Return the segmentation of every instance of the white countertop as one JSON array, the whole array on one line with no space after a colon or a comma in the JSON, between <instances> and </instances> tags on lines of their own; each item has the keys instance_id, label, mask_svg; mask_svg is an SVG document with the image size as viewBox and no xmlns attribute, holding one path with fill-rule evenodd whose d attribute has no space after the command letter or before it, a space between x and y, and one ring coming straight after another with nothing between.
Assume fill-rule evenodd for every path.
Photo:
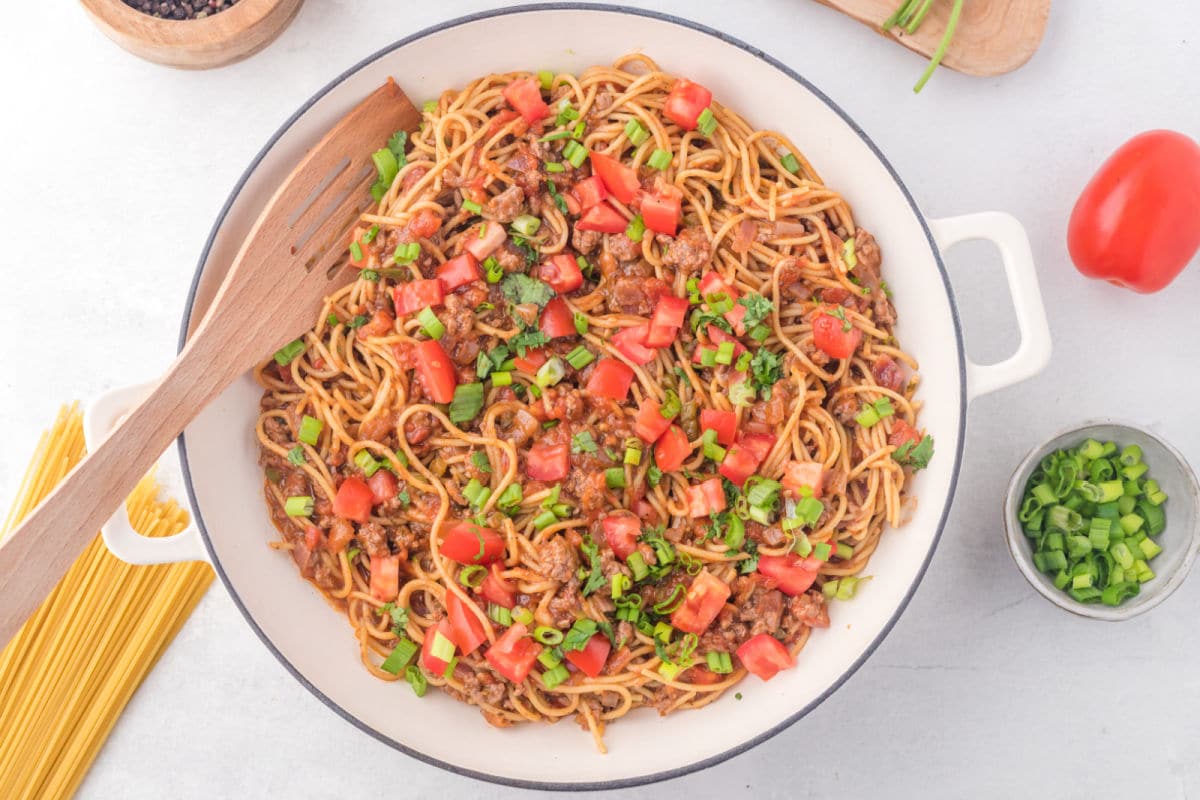
<instances>
[{"instance_id":1,"label":"white countertop","mask_svg":"<svg viewBox=\"0 0 1200 800\"><path fill-rule=\"evenodd\" d=\"M621 796L924 797L1100 796L1183 797L1200 783L1200 641L1196 633L1200 575L1146 617L1117 626L1072 618L1038 597L1008 561L998 514L1009 473L1030 447L1062 426L1110 414L1150 425L1200 464L1195 339L1200 264L1159 295L1142 297L1079 277L1067 260L1064 223L1079 189L1104 156L1133 133L1157 126L1200 134L1195 77L1200 74L1200 7L1191 0L1157 0L1131 12L1112 3L1056 0L1043 46L1026 67L1009 76L983 80L940 71L919 97L909 92L924 62L840 15L806 0L694 1L645 3L717 27L779 58L823 88L875 139L930 217L999 208L1020 217L1032 241L1056 347L1050 369L1028 383L979 400L972 408L959 492L941 546L919 592L889 638L850 681L812 714L765 744L710 770ZM7 112L0 118L0 315L8 321L0 341L0 507L7 507L34 444L61 402L156 375L174 355L179 316L208 227L244 167L281 121L330 78L379 47L442 19L495 5L487 2L397 3L390 0L310 0L281 39L249 61L216 72L177 72L138 61L102 37L75 3L13 3L0 26L0 64ZM335 797L514 797L521 793L456 777L392 751L339 719L290 677L258 641L217 583L128 707L80 792L87 798ZM1015 326L995 253L971 244L948 257L972 357L994 361L1015 346Z\"/></svg>"}]
</instances>

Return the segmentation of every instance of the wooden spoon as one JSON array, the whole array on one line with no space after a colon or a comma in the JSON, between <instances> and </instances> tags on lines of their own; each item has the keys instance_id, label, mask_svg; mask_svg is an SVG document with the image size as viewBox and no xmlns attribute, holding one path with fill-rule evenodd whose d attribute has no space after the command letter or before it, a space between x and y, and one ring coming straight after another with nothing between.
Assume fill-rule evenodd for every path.
<instances>
[{"instance_id":1,"label":"wooden spoon","mask_svg":"<svg viewBox=\"0 0 1200 800\"><path fill-rule=\"evenodd\" d=\"M271 199L242 246L201 323L148 397L125 417L0 546L0 647L7 643L52 589L98 530L185 427L225 388L271 353L313 325L325 297L350 277L341 267L349 232L371 197L367 191L376 174L370 157L396 130L416 130L421 114L391 79L346 115L299 163Z\"/></svg>"}]
</instances>

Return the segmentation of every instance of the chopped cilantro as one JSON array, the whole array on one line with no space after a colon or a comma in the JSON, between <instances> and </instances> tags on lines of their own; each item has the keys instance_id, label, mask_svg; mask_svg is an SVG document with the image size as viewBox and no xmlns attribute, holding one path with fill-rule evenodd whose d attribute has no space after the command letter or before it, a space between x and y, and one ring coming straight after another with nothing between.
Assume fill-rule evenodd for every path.
<instances>
[{"instance_id":1,"label":"chopped cilantro","mask_svg":"<svg viewBox=\"0 0 1200 800\"><path fill-rule=\"evenodd\" d=\"M586 596L594 592L606 584L607 580L602 570L601 559L599 553L598 546L589 534L584 536L581 549L589 562L587 573L588 577L581 590L582 594Z\"/></svg>"},{"instance_id":2,"label":"chopped cilantro","mask_svg":"<svg viewBox=\"0 0 1200 800\"><path fill-rule=\"evenodd\" d=\"M505 276L500 284L502 292L509 300L518 305L532 303L542 309L555 295L554 290L547 284L522 273L512 273Z\"/></svg>"},{"instance_id":3,"label":"chopped cilantro","mask_svg":"<svg viewBox=\"0 0 1200 800\"><path fill-rule=\"evenodd\" d=\"M289 450L287 457L289 462L295 465L301 465L306 463L306 459L304 450L302 446L297 446Z\"/></svg>"},{"instance_id":4,"label":"chopped cilantro","mask_svg":"<svg viewBox=\"0 0 1200 800\"><path fill-rule=\"evenodd\" d=\"M910 440L903 443L892 454L892 458L903 466L910 466L916 471L927 467L934 453L934 440L927 434L920 442L915 444Z\"/></svg>"},{"instance_id":5,"label":"chopped cilantro","mask_svg":"<svg viewBox=\"0 0 1200 800\"><path fill-rule=\"evenodd\" d=\"M486 452L481 450L474 453L471 458L473 464L483 473L492 473L492 468Z\"/></svg>"},{"instance_id":6,"label":"chopped cilantro","mask_svg":"<svg viewBox=\"0 0 1200 800\"><path fill-rule=\"evenodd\" d=\"M765 348L760 348L754 355L750 362L752 385L762 390L762 396L765 400L770 398L771 388L782 376L782 369L783 359L781 355L776 354Z\"/></svg>"},{"instance_id":7,"label":"chopped cilantro","mask_svg":"<svg viewBox=\"0 0 1200 800\"><path fill-rule=\"evenodd\" d=\"M747 310L742 323L748 331L769 317L774 310L774 304L762 295L755 293L750 293L738 299L737 304L744 306Z\"/></svg>"},{"instance_id":8,"label":"chopped cilantro","mask_svg":"<svg viewBox=\"0 0 1200 800\"><path fill-rule=\"evenodd\" d=\"M573 435L571 442L571 453L592 453L597 452L598 448L590 432L585 430Z\"/></svg>"}]
</instances>

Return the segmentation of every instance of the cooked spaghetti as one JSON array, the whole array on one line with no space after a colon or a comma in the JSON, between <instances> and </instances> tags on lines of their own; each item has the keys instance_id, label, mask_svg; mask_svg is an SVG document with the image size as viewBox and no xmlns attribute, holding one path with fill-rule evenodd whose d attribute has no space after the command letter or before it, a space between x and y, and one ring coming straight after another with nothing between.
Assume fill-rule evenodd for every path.
<instances>
[{"instance_id":1,"label":"cooked spaghetti","mask_svg":"<svg viewBox=\"0 0 1200 800\"><path fill-rule=\"evenodd\" d=\"M751 672L765 680L794 663L814 627L828 627L830 601L850 599L886 525L901 524L906 480L932 455L932 440L917 429L916 368L892 335L895 318L877 244L784 134L756 129L697 84L667 74L637 53L580 74L492 74L426 104L420 132L397 135L375 154L377 206L363 216L348 249L358 279L329 297L315 327L257 370L265 390L257 427L271 515L301 572L348 614L368 670L384 680L407 680L420 695L429 684L475 705L494 726L575 716L603 748L603 726L642 705L668 712L707 705Z\"/></svg>"}]
</instances>

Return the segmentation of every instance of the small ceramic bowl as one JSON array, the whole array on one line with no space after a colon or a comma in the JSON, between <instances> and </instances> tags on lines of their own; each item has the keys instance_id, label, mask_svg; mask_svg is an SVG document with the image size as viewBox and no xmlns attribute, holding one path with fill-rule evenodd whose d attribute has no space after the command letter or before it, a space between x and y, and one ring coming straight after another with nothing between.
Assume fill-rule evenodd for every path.
<instances>
[{"instance_id":1,"label":"small ceramic bowl","mask_svg":"<svg viewBox=\"0 0 1200 800\"><path fill-rule=\"evenodd\" d=\"M138 11L119 0L80 0L93 21L109 38L128 51L146 60L183 69L205 69L227 65L250 56L274 40L291 23L303 0L240 0L230 8L200 19L182 20L160 19Z\"/></svg>"},{"instance_id":2,"label":"small ceramic bowl","mask_svg":"<svg viewBox=\"0 0 1200 800\"><path fill-rule=\"evenodd\" d=\"M1107 420L1092 422L1059 434L1032 451L1017 468L1010 481L1004 515L1009 550L1017 566L1032 586L1048 600L1063 609L1088 618L1115 621L1125 620L1150 610L1167 598L1185 579L1200 549L1200 490L1195 473L1181 453L1152 432L1134 425ZM1150 563L1156 577L1141 586L1140 594L1116 607L1079 602L1053 585L1053 577L1038 570L1034 564L1032 542L1023 532L1018 516L1028 480L1044 457L1057 450L1074 448L1089 438L1102 442L1113 441L1120 447L1138 445L1149 468L1148 473L1169 497L1163 507L1166 513L1166 528L1155 539L1164 550Z\"/></svg>"}]
</instances>

